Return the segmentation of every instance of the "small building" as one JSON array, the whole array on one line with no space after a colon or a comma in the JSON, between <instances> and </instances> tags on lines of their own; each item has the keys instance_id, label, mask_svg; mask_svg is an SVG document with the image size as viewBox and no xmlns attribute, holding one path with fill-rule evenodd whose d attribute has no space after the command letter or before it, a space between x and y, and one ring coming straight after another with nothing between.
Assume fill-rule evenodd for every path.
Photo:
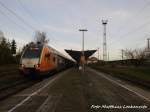
<instances>
[{"instance_id":1,"label":"small building","mask_svg":"<svg viewBox=\"0 0 150 112\"><path fill-rule=\"evenodd\" d=\"M87 61L87 64L92 63L97 63L98 61L99 60L95 57L89 57Z\"/></svg>"}]
</instances>

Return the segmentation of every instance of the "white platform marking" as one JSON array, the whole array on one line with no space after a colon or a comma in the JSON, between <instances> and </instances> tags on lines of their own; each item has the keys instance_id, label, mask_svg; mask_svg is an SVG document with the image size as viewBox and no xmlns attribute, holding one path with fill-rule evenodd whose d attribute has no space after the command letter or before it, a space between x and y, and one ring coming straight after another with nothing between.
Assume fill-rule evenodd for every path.
<instances>
[{"instance_id":1,"label":"white platform marking","mask_svg":"<svg viewBox=\"0 0 150 112\"><path fill-rule=\"evenodd\" d=\"M106 76L101 74L101 73L96 71L92 69L89 69L93 71L98 75L112 82L113 83L114 83L120 86L121 87L122 87L127 90L134 93L135 94L140 97L144 99L149 102L150 102L150 99L142 95L135 91L134 91L127 87L121 84L114 80L113 80Z\"/></svg>"},{"instance_id":2,"label":"white platform marking","mask_svg":"<svg viewBox=\"0 0 150 112\"><path fill-rule=\"evenodd\" d=\"M15 106L9 110L8 111L8 112L12 112L16 109L22 105L27 101L33 96L36 95L48 86L56 80L62 76L63 75L58 74L57 77L56 77L51 80L46 84L42 87L40 88L36 91L31 94L19 103Z\"/></svg>"}]
</instances>

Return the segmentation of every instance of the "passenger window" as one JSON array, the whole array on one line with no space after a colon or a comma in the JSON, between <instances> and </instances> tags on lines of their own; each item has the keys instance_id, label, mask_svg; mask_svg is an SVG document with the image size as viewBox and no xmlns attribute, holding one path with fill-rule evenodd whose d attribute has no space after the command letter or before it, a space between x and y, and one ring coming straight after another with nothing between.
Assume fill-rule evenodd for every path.
<instances>
[{"instance_id":1,"label":"passenger window","mask_svg":"<svg viewBox=\"0 0 150 112\"><path fill-rule=\"evenodd\" d=\"M56 60L54 56L53 60L55 63Z\"/></svg>"}]
</instances>

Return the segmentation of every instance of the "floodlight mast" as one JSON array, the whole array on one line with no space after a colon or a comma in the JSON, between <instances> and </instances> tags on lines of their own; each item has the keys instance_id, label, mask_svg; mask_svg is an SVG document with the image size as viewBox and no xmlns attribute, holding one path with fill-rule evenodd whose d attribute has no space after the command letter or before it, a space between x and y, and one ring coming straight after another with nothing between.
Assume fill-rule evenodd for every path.
<instances>
[{"instance_id":1,"label":"floodlight mast","mask_svg":"<svg viewBox=\"0 0 150 112\"><path fill-rule=\"evenodd\" d=\"M103 60L106 61L107 61L107 43L106 40L107 42L106 37L106 27L108 20L102 20L103 30Z\"/></svg>"}]
</instances>

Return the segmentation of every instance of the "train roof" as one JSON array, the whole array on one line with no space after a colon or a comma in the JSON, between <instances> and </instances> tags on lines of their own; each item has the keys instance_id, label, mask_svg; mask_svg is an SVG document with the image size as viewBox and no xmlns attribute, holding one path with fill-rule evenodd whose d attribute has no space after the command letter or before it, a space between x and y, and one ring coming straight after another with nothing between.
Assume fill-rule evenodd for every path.
<instances>
[{"instance_id":1,"label":"train roof","mask_svg":"<svg viewBox=\"0 0 150 112\"><path fill-rule=\"evenodd\" d=\"M69 58L55 49L52 47L47 45L45 45L55 53L53 54L56 54L67 59L71 61L75 61L73 59Z\"/></svg>"},{"instance_id":2,"label":"train roof","mask_svg":"<svg viewBox=\"0 0 150 112\"><path fill-rule=\"evenodd\" d=\"M41 47L39 48L43 47L47 47L52 50L53 53L58 55L71 61L75 61L74 60L66 56L58 51L52 47L48 45L37 43L38 44L31 42L31 43L27 45L30 47Z\"/></svg>"}]
</instances>

